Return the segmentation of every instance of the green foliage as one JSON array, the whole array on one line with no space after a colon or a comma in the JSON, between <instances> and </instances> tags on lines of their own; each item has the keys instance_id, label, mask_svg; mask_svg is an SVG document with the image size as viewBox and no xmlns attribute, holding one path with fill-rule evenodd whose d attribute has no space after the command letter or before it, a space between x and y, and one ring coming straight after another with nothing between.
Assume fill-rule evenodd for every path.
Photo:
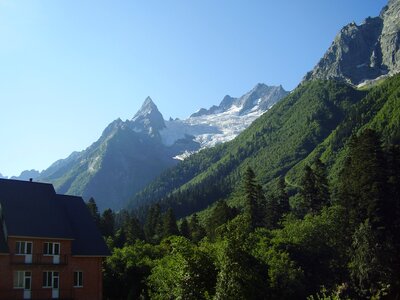
<instances>
[{"instance_id":1,"label":"green foliage","mask_svg":"<svg viewBox=\"0 0 400 300\"><path fill-rule=\"evenodd\" d=\"M124 248L113 250L113 259L107 260L105 286L107 290L117 286L115 299L125 299L128 294L141 299L246 299L396 299L400 297L400 175L400 161L398 116L400 76L396 76L369 90L367 94L340 83L317 81L302 85L260 118L247 130L232 142L198 153L167 172L146 190L148 194L141 194L136 197L137 204L145 200L159 201L159 206L150 206L144 226L146 237L153 245L125 238ZM162 240L164 224L176 224L172 215L168 218L171 222L162 221L162 212L172 207L178 216L186 216L207 207L207 211L182 219L179 236L172 236ZM116 237L108 237L109 245L123 246L115 240L129 231L118 227ZM385 141L385 148L381 146L380 140Z\"/></svg>"},{"instance_id":2,"label":"green foliage","mask_svg":"<svg viewBox=\"0 0 400 300\"><path fill-rule=\"evenodd\" d=\"M208 299L208 295L213 294L214 285L216 273L213 263L208 256L197 247L193 245L190 241L182 237L173 237L162 242L161 247L166 248L167 254L160 259L156 261L148 280L150 299Z\"/></svg>"},{"instance_id":3,"label":"green foliage","mask_svg":"<svg viewBox=\"0 0 400 300\"><path fill-rule=\"evenodd\" d=\"M104 264L104 292L105 298L112 299L127 299L128 295L135 299L139 298L139 295L146 296L146 286L145 281L155 263L153 262L161 256L160 248L137 240L133 245L127 246L121 249L115 248L111 256L107 258Z\"/></svg>"},{"instance_id":4,"label":"green foliage","mask_svg":"<svg viewBox=\"0 0 400 300\"><path fill-rule=\"evenodd\" d=\"M172 235L178 235L179 233L179 231L177 225L175 216L173 212L172 208L169 208L163 217L163 238L168 237Z\"/></svg>"},{"instance_id":5,"label":"green foliage","mask_svg":"<svg viewBox=\"0 0 400 300\"><path fill-rule=\"evenodd\" d=\"M359 102L365 93L356 90L345 84L329 81L317 81L307 83L299 87L258 119L246 130L233 141L220 146L202 151L179 163L177 167L167 171L140 194L136 195L131 202L133 207L137 207L144 203L161 200L161 204L166 207L172 207L179 218L203 209L220 199L225 199L235 191L242 180L241 174L249 167L257 170L259 183L263 184L284 173L302 160L338 126L352 105Z\"/></svg>"},{"instance_id":6,"label":"green foliage","mask_svg":"<svg viewBox=\"0 0 400 300\"><path fill-rule=\"evenodd\" d=\"M153 205L148 209L146 218L144 226L144 232L146 240L152 243L158 243L161 239L163 235L163 227L161 214L161 210L160 205L156 204L154 205Z\"/></svg>"},{"instance_id":7,"label":"green foliage","mask_svg":"<svg viewBox=\"0 0 400 300\"><path fill-rule=\"evenodd\" d=\"M381 226L384 217L385 209L389 207L384 203L388 201L386 193L388 189L385 161L380 141L375 131L367 129L358 136L353 136L349 144L349 155L345 163L343 170L340 175L338 189L339 187L338 200L346 209L349 215L349 222L350 226L355 226L369 219L374 226Z\"/></svg>"},{"instance_id":8,"label":"green foliage","mask_svg":"<svg viewBox=\"0 0 400 300\"><path fill-rule=\"evenodd\" d=\"M202 239L205 237L206 233L205 229L203 227L199 222L196 214L193 214L189 221L189 231L191 235L191 240L196 243L197 243Z\"/></svg>"},{"instance_id":9,"label":"green foliage","mask_svg":"<svg viewBox=\"0 0 400 300\"><path fill-rule=\"evenodd\" d=\"M305 167L304 174L301 182L300 197L301 195L302 206L301 210L307 213L315 213L320 211L322 207L327 205L330 201L330 195L326 171L325 165L321 161L320 159L317 159L312 166L313 167L307 166Z\"/></svg>"}]
</instances>

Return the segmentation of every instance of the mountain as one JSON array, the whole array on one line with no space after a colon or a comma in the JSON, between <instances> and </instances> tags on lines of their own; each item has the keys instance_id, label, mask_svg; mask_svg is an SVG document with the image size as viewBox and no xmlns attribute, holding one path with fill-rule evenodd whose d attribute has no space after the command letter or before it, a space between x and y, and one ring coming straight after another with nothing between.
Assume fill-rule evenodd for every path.
<instances>
[{"instance_id":1,"label":"mountain","mask_svg":"<svg viewBox=\"0 0 400 300\"><path fill-rule=\"evenodd\" d=\"M346 155L346 144L352 133L366 127L376 129L387 142L400 143L400 125L399 121L400 109L400 75L386 80L383 84L368 91L358 90L347 84L336 81L315 80L302 84L288 96L259 118L247 129L232 141L197 153L162 174L141 192L137 194L131 199L129 207L140 212L151 202L159 202L165 207L172 207L178 217L182 217L202 210L219 199L234 199L239 192L243 174L248 166L254 169L258 175L257 179L268 189L277 177L285 176L288 184L296 188L296 180L302 172L304 165L321 156L328 165L332 177L339 170L343 159L337 159Z\"/></svg>"},{"instance_id":2,"label":"mountain","mask_svg":"<svg viewBox=\"0 0 400 300\"><path fill-rule=\"evenodd\" d=\"M159 111L157 107L154 103L150 97L147 97L144 102L142 106L132 119L130 123L130 127L135 131L140 132L147 132L151 136L156 136L160 130L166 127L162 114Z\"/></svg>"},{"instance_id":3,"label":"mountain","mask_svg":"<svg viewBox=\"0 0 400 300\"><path fill-rule=\"evenodd\" d=\"M362 24L358 25L353 22L345 26L338 34L330 47L314 69L305 76L304 80L325 79L330 79L341 80L354 85L358 85L370 80L374 80L382 76L389 76L398 73L400 70L400 0L391 0L378 17L371 18L367 18Z\"/></svg>"},{"instance_id":4,"label":"mountain","mask_svg":"<svg viewBox=\"0 0 400 300\"><path fill-rule=\"evenodd\" d=\"M35 180L36 179L40 176L40 172L32 169L33 170L26 170L22 172L21 173L19 176L12 176L11 179L23 180L27 180L31 179Z\"/></svg>"},{"instance_id":5,"label":"mountain","mask_svg":"<svg viewBox=\"0 0 400 300\"><path fill-rule=\"evenodd\" d=\"M185 120L172 120L166 121L151 98L147 97L138 112L129 120L124 121L118 119L108 125L98 140L82 152L74 152L68 157L55 162L38 176L32 176L37 180L53 183L58 193L80 195L87 199L94 197L100 210L108 208L119 209L123 207L131 196L142 189L163 171L172 166L176 165L179 159L184 159L202 148L212 146L232 139L284 96L288 93L281 87L269 87L263 84L259 84L253 89L240 98L232 98L231 104L223 100L217 112L198 117L193 116Z\"/></svg>"},{"instance_id":6,"label":"mountain","mask_svg":"<svg viewBox=\"0 0 400 300\"><path fill-rule=\"evenodd\" d=\"M349 107L361 100L365 92L355 90L346 84L332 81L313 81L303 84L256 120L233 141L205 150L193 155L163 174L141 192L131 199L130 208L137 208L152 201L161 201L166 205L173 206L177 215L182 216L203 209L220 198L228 198L235 189L240 186L241 175L249 165L261 175L260 180L264 184L285 173L304 158L337 127L344 118Z\"/></svg>"},{"instance_id":7,"label":"mountain","mask_svg":"<svg viewBox=\"0 0 400 300\"><path fill-rule=\"evenodd\" d=\"M288 94L281 86L269 86L259 83L250 91L239 98L235 98L228 95L224 97L219 106L213 106L207 110L203 108L198 111L185 120L170 120L165 122L166 128L160 131L161 137L165 145L172 145L177 139L181 139L187 136L193 136L195 141L200 144L200 148L204 148L211 147L224 142L230 141L251 124L255 120ZM178 159L187 157L187 152L182 155L177 155Z\"/></svg>"},{"instance_id":8,"label":"mountain","mask_svg":"<svg viewBox=\"0 0 400 300\"><path fill-rule=\"evenodd\" d=\"M165 207L173 207L177 215L181 217L202 210L219 199L230 199L234 201L240 191L240 185L244 172L249 165L258 173L258 179L268 190L279 176L285 176L286 181L293 189L297 188L304 166L321 157L328 165L330 179L335 180L346 156L347 142L352 134L367 128L374 128L387 143L400 143L400 90L400 75L393 75L398 73L400 64L399 45L400 0L392 0L382 11L379 17L366 19L362 25L350 24L342 29L324 56L298 87L255 121L232 141L197 153L162 174L142 191L131 198L129 208L144 212L150 202L159 202ZM234 98L227 96L220 105L200 110L194 117L206 117L219 112L224 105L231 106L235 102ZM365 82L370 81L368 86L361 89L354 86Z\"/></svg>"}]
</instances>

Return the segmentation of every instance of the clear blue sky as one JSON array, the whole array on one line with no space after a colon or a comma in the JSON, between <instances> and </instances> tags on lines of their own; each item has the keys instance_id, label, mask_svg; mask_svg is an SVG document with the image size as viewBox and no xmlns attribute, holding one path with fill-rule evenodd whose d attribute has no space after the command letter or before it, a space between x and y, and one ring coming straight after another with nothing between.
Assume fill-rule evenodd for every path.
<instances>
[{"instance_id":1,"label":"clear blue sky","mask_svg":"<svg viewBox=\"0 0 400 300\"><path fill-rule=\"evenodd\" d=\"M73 150L82 150L94 142L109 123L119 117L124 120L133 116L147 96L151 96L165 117L186 117L201 107L207 107L220 102L224 95L240 96L259 82L274 85L282 84L286 90L293 89L322 56L342 26L352 21L361 22L365 17L378 15L386 1L380 0L285 0L276 1L202 0L137 1L131 0L106 1L98 0L0 0L0 113L2 125L0 131L0 173L8 176L17 175L24 169L44 169L57 159L67 157Z\"/></svg>"}]
</instances>

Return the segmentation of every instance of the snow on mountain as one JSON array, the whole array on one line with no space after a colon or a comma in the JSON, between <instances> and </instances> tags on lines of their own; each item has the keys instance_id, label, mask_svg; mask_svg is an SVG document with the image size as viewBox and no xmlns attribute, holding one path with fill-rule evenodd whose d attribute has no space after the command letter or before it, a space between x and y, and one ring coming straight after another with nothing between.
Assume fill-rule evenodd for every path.
<instances>
[{"instance_id":1,"label":"snow on mountain","mask_svg":"<svg viewBox=\"0 0 400 300\"><path fill-rule=\"evenodd\" d=\"M185 120L173 120L165 121L166 128L160 130L161 139L165 145L172 145L175 141L192 136L194 141L200 143L200 148L211 147L221 143L229 141L233 139L246 128L256 119L273 106L278 101L288 94L281 86L278 87L268 86L264 84L257 84L251 91L239 98L234 98L226 95L219 106L213 106L208 110L203 108L198 111ZM183 159L192 153L187 151L175 157L177 159Z\"/></svg>"},{"instance_id":2,"label":"snow on mountain","mask_svg":"<svg viewBox=\"0 0 400 300\"><path fill-rule=\"evenodd\" d=\"M147 132L150 136L154 136L157 132L165 127L165 123L162 115L150 97L147 97L139 111L135 115L130 122L131 129L137 132Z\"/></svg>"}]
</instances>

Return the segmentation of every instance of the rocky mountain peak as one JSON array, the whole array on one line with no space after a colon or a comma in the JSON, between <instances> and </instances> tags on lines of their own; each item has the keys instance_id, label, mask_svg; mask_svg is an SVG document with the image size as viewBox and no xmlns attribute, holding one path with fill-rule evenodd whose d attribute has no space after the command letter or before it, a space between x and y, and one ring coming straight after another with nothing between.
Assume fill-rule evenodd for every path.
<instances>
[{"instance_id":1,"label":"rocky mountain peak","mask_svg":"<svg viewBox=\"0 0 400 300\"><path fill-rule=\"evenodd\" d=\"M139 132L146 132L153 136L157 132L165 127L165 123L162 115L153 101L150 97L147 97L139 110L134 116L130 122L132 129Z\"/></svg>"},{"instance_id":2,"label":"rocky mountain peak","mask_svg":"<svg viewBox=\"0 0 400 300\"><path fill-rule=\"evenodd\" d=\"M304 80L323 79L333 79L347 82L354 85L358 85L369 80L374 80L383 75L388 76L400 72L400 0L391 0L388 4L381 12L380 16L372 18L370 16L359 25L353 22L343 27L335 38L332 44L313 70L306 74Z\"/></svg>"}]
</instances>

